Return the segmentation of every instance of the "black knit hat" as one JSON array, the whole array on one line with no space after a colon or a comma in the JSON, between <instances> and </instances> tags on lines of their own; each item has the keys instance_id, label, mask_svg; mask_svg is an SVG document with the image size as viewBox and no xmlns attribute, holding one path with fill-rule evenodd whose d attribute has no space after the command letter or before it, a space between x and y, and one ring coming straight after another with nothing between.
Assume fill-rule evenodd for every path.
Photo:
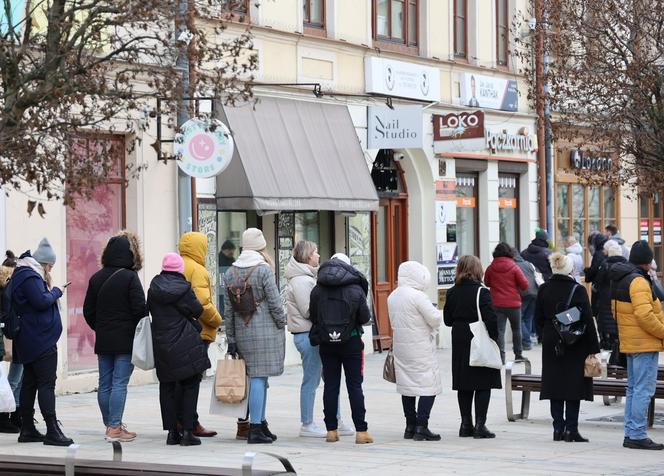
<instances>
[{"instance_id":1,"label":"black knit hat","mask_svg":"<svg viewBox=\"0 0 664 476\"><path fill-rule=\"evenodd\" d=\"M632 246L629 257L630 262L637 265L641 265L650 264L654 258L654 254L647 241L643 240L635 242Z\"/></svg>"}]
</instances>

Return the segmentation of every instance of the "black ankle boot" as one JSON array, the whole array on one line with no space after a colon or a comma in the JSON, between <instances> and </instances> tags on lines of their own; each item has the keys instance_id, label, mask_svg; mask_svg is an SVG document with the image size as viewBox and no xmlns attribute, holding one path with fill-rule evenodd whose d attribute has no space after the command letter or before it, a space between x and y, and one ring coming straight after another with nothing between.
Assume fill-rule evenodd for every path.
<instances>
[{"instance_id":1,"label":"black ankle boot","mask_svg":"<svg viewBox=\"0 0 664 476\"><path fill-rule=\"evenodd\" d=\"M47 432L44 439L43 444L53 446L68 446L74 443L73 440L65 436L61 431L60 424L55 416L50 416L45 418L47 428Z\"/></svg>"},{"instance_id":2,"label":"black ankle boot","mask_svg":"<svg viewBox=\"0 0 664 476\"><path fill-rule=\"evenodd\" d=\"M10 422L20 430L21 426L21 418L17 408L17 411L16 411L10 415Z\"/></svg>"},{"instance_id":3,"label":"black ankle boot","mask_svg":"<svg viewBox=\"0 0 664 476\"><path fill-rule=\"evenodd\" d=\"M46 436L39 432L35 426L34 415L34 411L27 415L23 415L21 418L22 423L20 433L18 439L18 443L43 442Z\"/></svg>"},{"instance_id":4,"label":"black ankle boot","mask_svg":"<svg viewBox=\"0 0 664 476\"><path fill-rule=\"evenodd\" d=\"M565 431L564 438L565 442L589 442L589 439L582 437L578 431L579 430L575 430L573 431Z\"/></svg>"},{"instance_id":5,"label":"black ankle boot","mask_svg":"<svg viewBox=\"0 0 664 476\"><path fill-rule=\"evenodd\" d=\"M272 441L276 441L277 439L277 435L272 433L269 429L268 427L268 423L266 420L262 420L261 427L264 435L272 439Z\"/></svg>"},{"instance_id":6,"label":"black ankle boot","mask_svg":"<svg viewBox=\"0 0 664 476\"><path fill-rule=\"evenodd\" d=\"M261 424L250 424L249 435L247 440L248 444L269 444L273 443L273 439L269 436L265 435Z\"/></svg>"},{"instance_id":7,"label":"black ankle boot","mask_svg":"<svg viewBox=\"0 0 664 476\"><path fill-rule=\"evenodd\" d=\"M182 436L178 430L176 429L172 430L169 430L167 438L166 444L170 446L173 445L179 445L182 439Z\"/></svg>"},{"instance_id":8,"label":"black ankle boot","mask_svg":"<svg viewBox=\"0 0 664 476\"><path fill-rule=\"evenodd\" d=\"M182 436L180 443L179 442L180 446L194 446L201 445L201 441L198 437L194 436L193 431L189 430L184 430Z\"/></svg>"},{"instance_id":9,"label":"black ankle boot","mask_svg":"<svg viewBox=\"0 0 664 476\"><path fill-rule=\"evenodd\" d=\"M459 437L470 437L474 436L474 429L472 419L471 417L462 417L462 420L459 431Z\"/></svg>"},{"instance_id":10,"label":"black ankle boot","mask_svg":"<svg viewBox=\"0 0 664 476\"><path fill-rule=\"evenodd\" d=\"M475 424L473 438L478 439L482 439L495 438L496 435L488 430L486 426L484 421L478 421L476 425Z\"/></svg>"},{"instance_id":11,"label":"black ankle boot","mask_svg":"<svg viewBox=\"0 0 664 476\"><path fill-rule=\"evenodd\" d=\"M416 427L416 420L407 418L406 421L406 427L404 431L404 439L413 439L415 433Z\"/></svg>"},{"instance_id":12,"label":"black ankle boot","mask_svg":"<svg viewBox=\"0 0 664 476\"><path fill-rule=\"evenodd\" d=\"M441 436L432 432L428 429L428 424L420 425L418 423L413 439L416 441L439 441L441 438Z\"/></svg>"},{"instance_id":13,"label":"black ankle boot","mask_svg":"<svg viewBox=\"0 0 664 476\"><path fill-rule=\"evenodd\" d=\"M0 413L0 433L16 434L20 432L19 428L11 423L10 418L10 413Z\"/></svg>"},{"instance_id":14,"label":"black ankle boot","mask_svg":"<svg viewBox=\"0 0 664 476\"><path fill-rule=\"evenodd\" d=\"M553 435L553 441L563 441L564 439L564 431L562 431L554 430Z\"/></svg>"}]
</instances>

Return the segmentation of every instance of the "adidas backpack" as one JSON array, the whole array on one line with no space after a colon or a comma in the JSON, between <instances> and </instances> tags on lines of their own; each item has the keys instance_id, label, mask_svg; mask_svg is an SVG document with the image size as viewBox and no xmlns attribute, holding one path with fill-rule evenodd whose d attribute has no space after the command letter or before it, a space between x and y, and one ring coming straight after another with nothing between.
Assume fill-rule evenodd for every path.
<instances>
[{"instance_id":1,"label":"adidas backpack","mask_svg":"<svg viewBox=\"0 0 664 476\"><path fill-rule=\"evenodd\" d=\"M310 340L312 345L317 345L322 343L329 344L343 344L349 340L353 331L358 326L350 303L344 299L343 293L341 288L328 288L320 296L316 321L310 334Z\"/></svg>"}]
</instances>

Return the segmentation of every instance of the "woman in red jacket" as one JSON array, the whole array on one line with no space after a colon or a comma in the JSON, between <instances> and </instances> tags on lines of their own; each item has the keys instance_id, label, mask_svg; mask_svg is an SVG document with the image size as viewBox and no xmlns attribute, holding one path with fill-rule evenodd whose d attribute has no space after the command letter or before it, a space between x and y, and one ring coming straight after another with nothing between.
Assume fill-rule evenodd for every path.
<instances>
[{"instance_id":1,"label":"woman in red jacket","mask_svg":"<svg viewBox=\"0 0 664 476\"><path fill-rule=\"evenodd\" d=\"M493 255L494 259L485 272L485 284L490 288L491 296L498 320L499 337L498 342L503 362L505 362L505 349L504 338L507 319L509 321L512 332L513 348L516 360L523 360L521 332L521 297L520 290L528 289L528 282L523 273L515 262L512 248L507 243L499 243L494 250Z\"/></svg>"}]
</instances>

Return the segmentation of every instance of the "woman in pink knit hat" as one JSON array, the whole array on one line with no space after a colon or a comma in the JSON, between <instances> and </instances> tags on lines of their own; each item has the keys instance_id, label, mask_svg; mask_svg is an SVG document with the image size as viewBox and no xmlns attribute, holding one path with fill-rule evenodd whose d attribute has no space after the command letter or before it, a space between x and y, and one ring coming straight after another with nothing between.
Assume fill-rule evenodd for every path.
<instances>
[{"instance_id":1,"label":"woman in pink knit hat","mask_svg":"<svg viewBox=\"0 0 664 476\"><path fill-rule=\"evenodd\" d=\"M168 430L167 445L175 445L188 446L201 444L200 439L193 434L201 375L210 365L205 345L200 335L201 327L197 319L203 313L203 308L196 297L189 282L184 277L184 262L181 256L176 253L166 253L162 263L162 272L153 279L148 290L147 304L152 317L152 330L156 371L160 384L160 403L164 430ZM182 416L182 434L178 430L177 425L178 415ZM182 400L176 399L177 386L182 395Z\"/></svg>"}]
</instances>

